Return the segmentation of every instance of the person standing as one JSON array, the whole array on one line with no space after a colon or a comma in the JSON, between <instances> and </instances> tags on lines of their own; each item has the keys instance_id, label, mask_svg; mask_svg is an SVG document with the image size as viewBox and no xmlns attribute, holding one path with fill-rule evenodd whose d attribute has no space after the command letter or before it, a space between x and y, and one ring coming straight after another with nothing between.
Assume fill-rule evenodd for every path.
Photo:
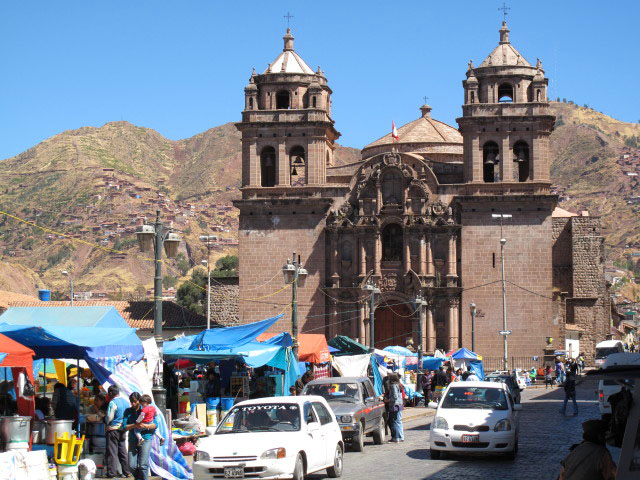
<instances>
[{"instance_id":1,"label":"person standing","mask_svg":"<svg viewBox=\"0 0 640 480\"><path fill-rule=\"evenodd\" d=\"M549 387L553 387L552 368L550 365L547 365L544 371L545 389L548 389Z\"/></svg>"},{"instance_id":2,"label":"person standing","mask_svg":"<svg viewBox=\"0 0 640 480\"><path fill-rule=\"evenodd\" d=\"M154 432L156 425L155 423L136 423L142 411L141 401L143 396L138 392L134 392L129 396L130 406L123 413L124 430L128 432L129 449L128 460L129 464L133 469L135 480L149 480L149 460ZM137 430L143 441L139 441L136 435Z\"/></svg>"},{"instance_id":3,"label":"person standing","mask_svg":"<svg viewBox=\"0 0 640 480\"><path fill-rule=\"evenodd\" d=\"M600 420L588 420L582 424L583 430L583 442L572 446L569 453L561 462L562 467L557 480L575 480L592 479L615 480L617 469L609 451L605 445L605 434L607 427L607 422Z\"/></svg>"},{"instance_id":4,"label":"person standing","mask_svg":"<svg viewBox=\"0 0 640 480\"><path fill-rule=\"evenodd\" d=\"M404 407L403 402L402 388L400 384L399 376L395 373L391 375L389 389L389 417L392 437L390 442L399 443L404 441L402 418L402 412Z\"/></svg>"},{"instance_id":5,"label":"person standing","mask_svg":"<svg viewBox=\"0 0 640 480\"><path fill-rule=\"evenodd\" d=\"M424 397L425 407L427 407L432 398L432 393L431 389L432 379L433 373L428 369L420 378L423 395Z\"/></svg>"},{"instance_id":6,"label":"person standing","mask_svg":"<svg viewBox=\"0 0 640 480\"><path fill-rule=\"evenodd\" d=\"M562 384L564 381L564 365L561 360L557 358L555 366L556 374L556 381L558 385Z\"/></svg>"},{"instance_id":7,"label":"person standing","mask_svg":"<svg viewBox=\"0 0 640 480\"><path fill-rule=\"evenodd\" d=\"M568 400L571 399L573 402L574 416L578 415L578 410L576 398L576 389L575 376L570 372L568 373L564 386L565 396L563 406L560 412L562 415L566 415L566 409Z\"/></svg>"},{"instance_id":8,"label":"person standing","mask_svg":"<svg viewBox=\"0 0 640 480\"><path fill-rule=\"evenodd\" d=\"M121 397L119 389L116 385L111 385L108 390L110 401L107 408L107 413L105 417L106 429L106 449L105 453L106 475L107 478L112 478L117 475L119 462L123 476L127 478L131 476L128 460L125 439L125 432L123 428L124 414L129 405L125 398Z\"/></svg>"},{"instance_id":9,"label":"person standing","mask_svg":"<svg viewBox=\"0 0 640 480\"><path fill-rule=\"evenodd\" d=\"M449 382L449 377L443 366L440 366L436 375L436 386L434 394L434 401L439 402L442 396L442 394Z\"/></svg>"}]
</instances>

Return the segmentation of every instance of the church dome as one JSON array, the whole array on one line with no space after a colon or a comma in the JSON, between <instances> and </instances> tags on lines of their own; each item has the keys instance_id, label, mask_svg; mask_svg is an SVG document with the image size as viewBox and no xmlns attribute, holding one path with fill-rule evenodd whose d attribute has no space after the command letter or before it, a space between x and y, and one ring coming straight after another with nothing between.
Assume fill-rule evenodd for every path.
<instances>
[{"instance_id":1,"label":"church dome","mask_svg":"<svg viewBox=\"0 0 640 480\"><path fill-rule=\"evenodd\" d=\"M394 141L390 133L364 147L362 151L363 159L386 151L390 151L395 147L399 152L414 153L436 160L448 161L446 159L437 157L447 156L449 161L453 160L452 155L461 159L463 152L462 148L463 144L462 136L457 129L431 117L431 106L423 105L420 109L422 113L421 117L398 128L398 142Z\"/></svg>"},{"instance_id":2,"label":"church dome","mask_svg":"<svg viewBox=\"0 0 640 480\"><path fill-rule=\"evenodd\" d=\"M500 43L479 66L478 68L502 66L519 66L532 67L527 61L516 49L509 41L509 30L506 24L506 21L503 21L501 29L499 30L500 36Z\"/></svg>"},{"instance_id":3,"label":"church dome","mask_svg":"<svg viewBox=\"0 0 640 480\"><path fill-rule=\"evenodd\" d=\"M273 73L306 74L313 75L314 72L308 65L294 50L294 38L289 27L286 34L283 38L284 42L283 52L272 62L264 72L264 74Z\"/></svg>"}]
</instances>

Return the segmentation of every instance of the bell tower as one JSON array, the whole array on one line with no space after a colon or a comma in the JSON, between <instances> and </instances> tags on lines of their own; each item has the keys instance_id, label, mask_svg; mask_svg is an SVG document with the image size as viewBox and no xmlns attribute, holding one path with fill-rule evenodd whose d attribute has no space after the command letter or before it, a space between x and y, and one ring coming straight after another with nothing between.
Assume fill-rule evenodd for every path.
<instances>
[{"instance_id":1,"label":"bell tower","mask_svg":"<svg viewBox=\"0 0 640 480\"><path fill-rule=\"evenodd\" d=\"M340 135L335 128L331 115L331 90L323 73L319 67L315 73L294 50L294 38L290 30L286 31L283 50L261 75L254 70L245 89L245 103L241 122L236 124L242 135L242 183L243 191L266 188L282 188L314 186L326 185L327 166L333 165L334 142Z\"/></svg>"},{"instance_id":2,"label":"bell tower","mask_svg":"<svg viewBox=\"0 0 640 480\"><path fill-rule=\"evenodd\" d=\"M555 120L549 109L547 94L548 79L544 75L542 63L538 58L536 66L531 66L510 42L508 25L503 21L499 34L499 44L483 62L476 68L471 60L463 83L464 91L463 117L457 119L464 142L464 183L539 184L550 185L550 164L549 139ZM526 185L520 185L515 190L527 193Z\"/></svg>"}]
</instances>

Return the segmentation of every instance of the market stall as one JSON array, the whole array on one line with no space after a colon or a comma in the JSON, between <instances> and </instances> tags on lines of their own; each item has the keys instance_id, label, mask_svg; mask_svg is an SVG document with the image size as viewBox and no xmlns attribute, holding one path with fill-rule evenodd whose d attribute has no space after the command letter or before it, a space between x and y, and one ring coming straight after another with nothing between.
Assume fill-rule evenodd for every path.
<instances>
[{"instance_id":1,"label":"market stall","mask_svg":"<svg viewBox=\"0 0 640 480\"><path fill-rule=\"evenodd\" d=\"M323 378L331 376L331 358L328 345L324 334L298 334L298 358L300 362L306 363L308 368L312 371L315 379ZM257 337L257 341L274 345L289 346L294 345L291 337L288 333L284 332L279 334L267 333L263 333Z\"/></svg>"},{"instance_id":2,"label":"market stall","mask_svg":"<svg viewBox=\"0 0 640 480\"><path fill-rule=\"evenodd\" d=\"M448 355L451 359L454 369L462 368L464 370L471 370L480 380L484 380L485 375L481 356L463 347L455 351L450 352Z\"/></svg>"}]
</instances>

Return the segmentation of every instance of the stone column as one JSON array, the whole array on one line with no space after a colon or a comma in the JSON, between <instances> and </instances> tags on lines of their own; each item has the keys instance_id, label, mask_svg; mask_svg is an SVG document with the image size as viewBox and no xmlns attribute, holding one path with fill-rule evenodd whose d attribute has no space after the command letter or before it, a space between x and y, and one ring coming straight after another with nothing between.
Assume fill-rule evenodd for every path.
<instances>
[{"instance_id":1,"label":"stone column","mask_svg":"<svg viewBox=\"0 0 640 480\"><path fill-rule=\"evenodd\" d=\"M373 247L374 252L373 259L374 263L373 267L374 275L380 278L381 274L380 272L381 254L381 248L382 250L381 241L381 235L379 231L374 232L374 249Z\"/></svg>"},{"instance_id":2,"label":"stone column","mask_svg":"<svg viewBox=\"0 0 640 480\"><path fill-rule=\"evenodd\" d=\"M459 348L459 316L458 312L459 302L459 298L455 298L451 299L452 306L453 328L453 348Z\"/></svg>"},{"instance_id":3,"label":"stone column","mask_svg":"<svg viewBox=\"0 0 640 480\"><path fill-rule=\"evenodd\" d=\"M435 306L431 303L426 306L425 317L426 328L422 331L426 331L426 347L425 351L431 354L435 351L436 347L436 334L434 314L433 310Z\"/></svg>"},{"instance_id":4,"label":"stone column","mask_svg":"<svg viewBox=\"0 0 640 480\"><path fill-rule=\"evenodd\" d=\"M432 246L433 238L432 234L428 233L425 239L426 261L427 265L426 274L430 276L434 276L434 265L432 251Z\"/></svg>"},{"instance_id":5,"label":"stone column","mask_svg":"<svg viewBox=\"0 0 640 480\"><path fill-rule=\"evenodd\" d=\"M354 337L357 338L360 343L365 344L365 320L366 316L365 305L362 301L359 304L359 314L357 322L357 335Z\"/></svg>"},{"instance_id":6,"label":"stone column","mask_svg":"<svg viewBox=\"0 0 640 480\"><path fill-rule=\"evenodd\" d=\"M456 326L457 321L456 314L457 306L454 306L454 299L450 298L447 301L447 318L446 322L447 340L447 351L450 351L457 347Z\"/></svg>"},{"instance_id":7,"label":"stone column","mask_svg":"<svg viewBox=\"0 0 640 480\"><path fill-rule=\"evenodd\" d=\"M512 154L509 143L510 143L509 136L505 136L502 141L502 144L500 148L500 182L513 182L513 161Z\"/></svg>"},{"instance_id":8,"label":"stone column","mask_svg":"<svg viewBox=\"0 0 640 480\"><path fill-rule=\"evenodd\" d=\"M408 272L411 268L410 244L410 239L409 232L406 227L403 231L403 248L404 256L403 254L404 266L404 273Z\"/></svg>"},{"instance_id":9,"label":"stone column","mask_svg":"<svg viewBox=\"0 0 640 480\"><path fill-rule=\"evenodd\" d=\"M285 142L284 140L278 143L277 160L276 164L277 168L276 175L277 173L276 184L279 186L290 186L290 180L289 159L287 155Z\"/></svg>"},{"instance_id":10,"label":"stone column","mask_svg":"<svg viewBox=\"0 0 640 480\"><path fill-rule=\"evenodd\" d=\"M426 274L426 243L424 233L420 232L418 236L419 242L418 274L422 276Z\"/></svg>"},{"instance_id":11,"label":"stone column","mask_svg":"<svg viewBox=\"0 0 640 480\"><path fill-rule=\"evenodd\" d=\"M352 243L352 274L355 278L359 272L359 267L360 265L358 259L359 246L358 243L359 238L355 235L351 235Z\"/></svg>"},{"instance_id":12,"label":"stone column","mask_svg":"<svg viewBox=\"0 0 640 480\"><path fill-rule=\"evenodd\" d=\"M456 282L457 274L457 256L456 241L457 237L455 232L451 232L448 239L449 243L448 245L447 268L447 286L455 286Z\"/></svg>"},{"instance_id":13,"label":"stone column","mask_svg":"<svg viewBox=\"0 0 640 480\"><path fill-rule=\"evenodd\" d=\"M419 343L416 344L416 352L418 346L421 345L423 354L426 350L427 326L427 317L426 313L429 309L427 304L423 304L420 308L422 309L422 312L418 312L418 321L421 322L421 328L416 330L422 332L422 338L418 339Z\"/></svg>"},{"instance_id":14,"label":"stone column","mask_svg":"<svg viewBox=\"0 0 640 480\"><path fill-rule=\"evenodd\" d=\"M337 271L338 243L338 231L334 229L330 231L331 239L331 251L329 252L330 256L330 268L331 284L335 287L339 286L339 276Z\"/></svg>"},{"instance_id":15,"label":"stone column","mask_svg":"<svg viewBox=\"0 0 640 480\"><path fill-rule=\"evenodd\" d=\"M364 235L360 235L357 239L360 245L359 266L359 277L366 277L366 241Z\"/></svg>"}]
</instances>

